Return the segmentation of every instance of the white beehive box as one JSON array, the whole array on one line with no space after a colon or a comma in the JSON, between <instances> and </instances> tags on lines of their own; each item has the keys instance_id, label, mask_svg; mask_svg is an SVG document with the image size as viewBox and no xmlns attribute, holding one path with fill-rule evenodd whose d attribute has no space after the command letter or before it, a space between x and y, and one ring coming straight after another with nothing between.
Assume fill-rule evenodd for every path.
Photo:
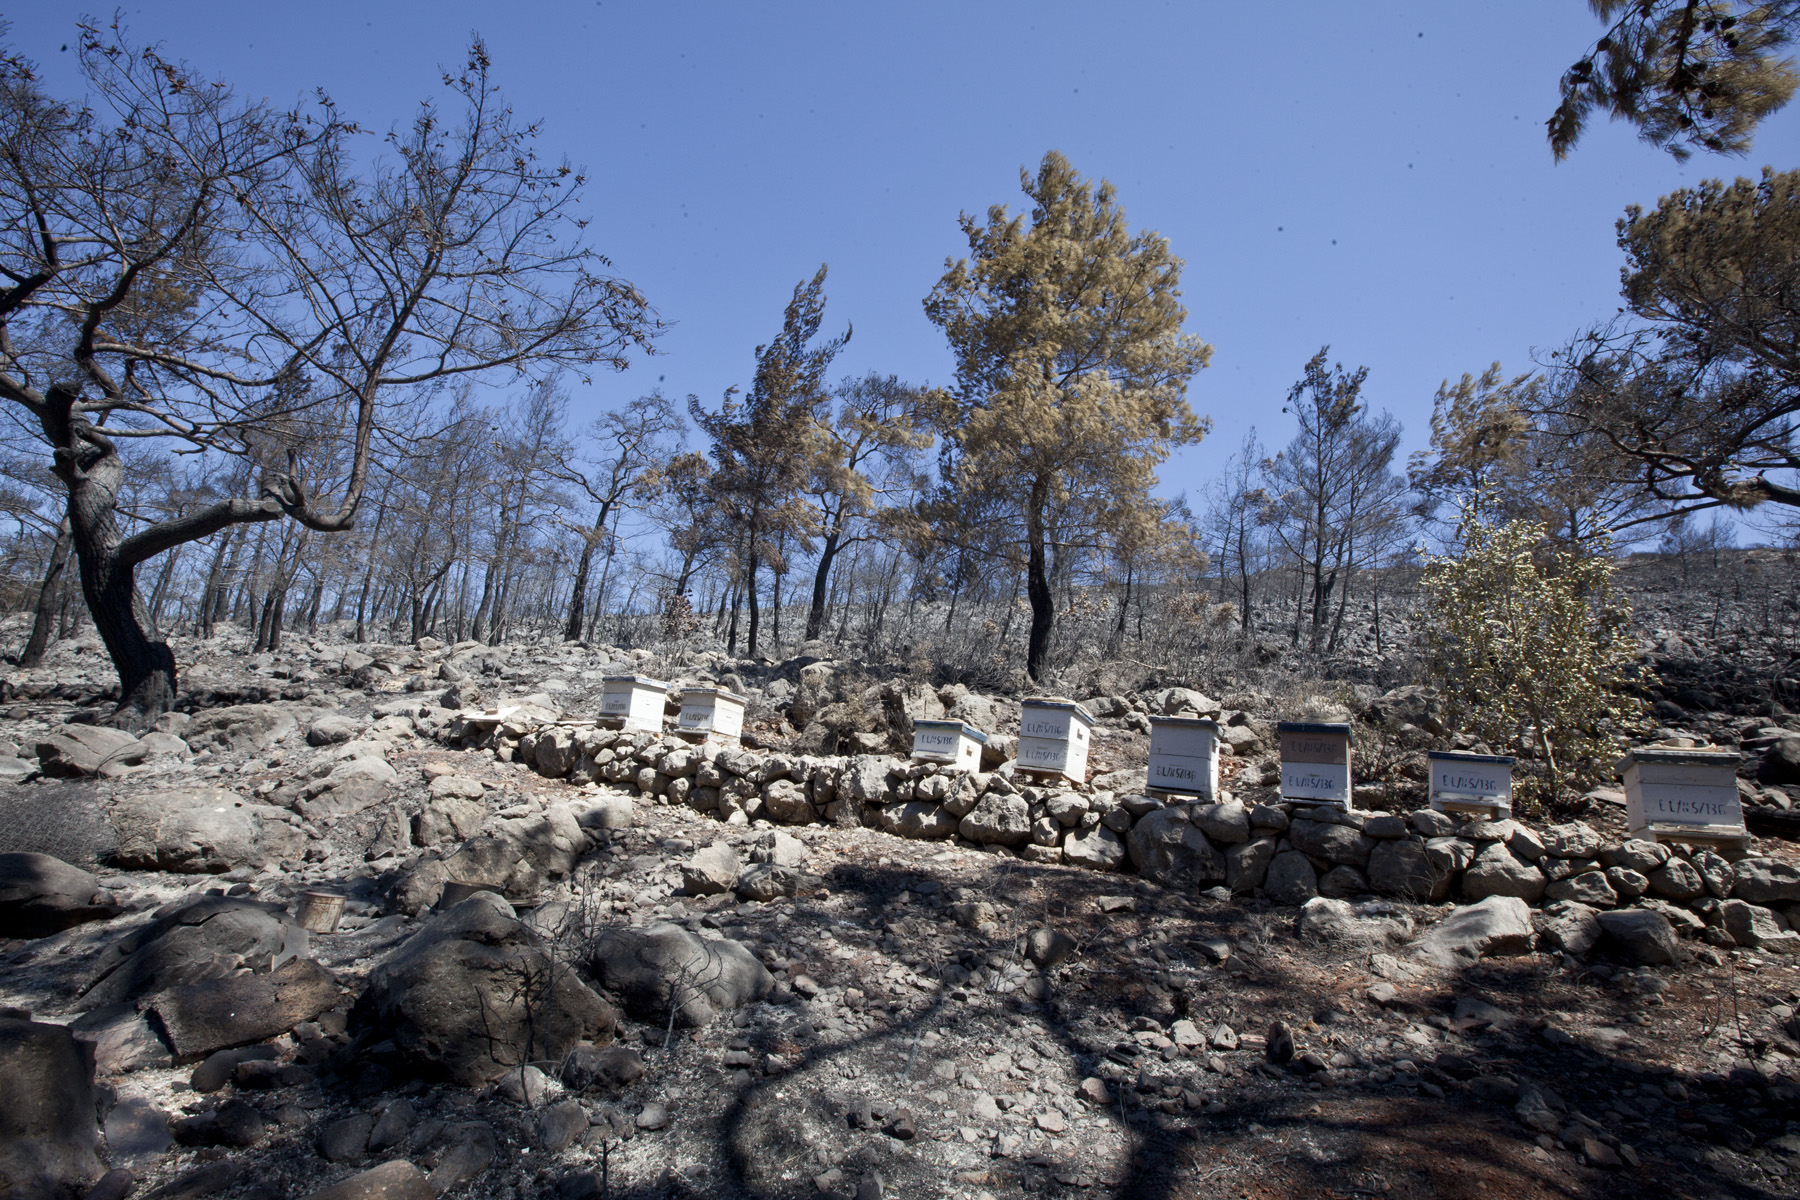
<instances>
[{"instance_id":1,"label":"white beehive box","mask_svg":"<svg viewBox=\"0 0 1800 1200\"><path fill-rule=\"evenodd\" d=\"M1280 794L1285 799L1303 802L1334 805L1346 810L1351 809L1351 729L1347 723L1281 722L1277 726L1282 758Z\"/></svg>"},{"instance_id":2,"label":"white beehive box","mask_svg":"<svg viewBox=\"0 0 1800 1200\"><path fill-rule=\"evenodd\" d=\"M747 699L726 689L689 687L683 689L676 731L694 739L735 742L741 739Z\"/></svg>"},{"instance_id":3,"label":"white beehive box","mask_svg":"<svg viewBox=\"0 0 1800 1200\"><path fill-rule=\"evenodd\" d=\"M1218 751L1220 730L1216 722L1209 718L1181 717L1151 717L1150 745L1147 772L1147 789L1154 793L1172 793L1199 796L1211 801L1217 799L1219 770Z\"/></svg>"},{"instance_id":4,"label":"white beehive box","mask_svg":"<svg viewBox=\"0 0 1800 1200\"><path fill-rule=\"evenodd\" d=\"M600 718L603 723L617 723L620 728L661 734L663 727L664 710L670 687L669 683L634 674L604 677L602 681L602 697Z\"/></svg>"},{"instance_id":5,"label":"white beehive box","mask_svg":"<svg viewBox=\"0 0 1800 1200\"><path fill-rule=\"evenodd\" d=\"M1095 718L1077 702L1059 697L1035 697L1022 702L1021 727L1016 762L1018 768L1025 771L1061 775L1076 782L1086 782L1087 764Z\"/></svg>"},{"instance_id":6,"label":"white beehive box","mask_svg":"<svg viewBox=\"0 0 1800 1200\"><path fill-rule=\"evenodd\" d=\"M952 720L915 720L911 759L951 765L973 772L979 769L982 751L987 742L987 735L960 721Z\"/></svg>"},{"instance_id":7,"label":"white beehive box","mask_svg":"<svg viewBox=\"0 0 1800 1200\"><path fill-rule=\"evenodd\" d=\"M1626 793L1630 836L1651 840L1689 844L1740 843L1748 838L1735 776L1741 755L1731 750L1642 746L1629 751L1619 764Z\"/></svg>"},{"instance_id":8,"label":"white beehive box","mask_svg":"<svg viewBox=\"0 0 1800 1200\"><path fill-rule=\"evenodd\" d=\"M1435 811L1483 815L1497 820L1510 816L1512 808L1512 771L1516 761L1513 757L1460 752L1432 752L1428 753L1430 773L1430 805Z\"/></svg>"}]
</instances>

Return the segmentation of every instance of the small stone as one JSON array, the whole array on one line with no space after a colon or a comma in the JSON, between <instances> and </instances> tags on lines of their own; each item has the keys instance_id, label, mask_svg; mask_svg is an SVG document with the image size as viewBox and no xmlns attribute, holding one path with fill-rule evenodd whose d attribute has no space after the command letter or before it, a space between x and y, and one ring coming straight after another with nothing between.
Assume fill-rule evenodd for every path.
<instances>
[{"instance_id":1,"label":"small stone","mask_svg":"<svg viewBox=\"0 0 1800 1200\"><path fill-rule=\"evenodd\" d=\"M1059 1134L1065 1133L1068 1127L1066 1119L1060 1111L1052 1108L1039 1113L1035 1116L1035 1125L1041 1130L1048 1133Z\"/></svg>"},{"instance_id":2,"label":"small stone","mask_svg":"<svg viewBox=\"0 0 1800 1200\"><path fill-rule=\"evenodd\" d=\"M917 1127L915 1119L910 1109L902 1108L896 1112L886 1125L884 1131L890 1136L903 1141L909 1141L917 1136Z\"/></svg>"},{"instance_id":3,"label":"small stone","mask_svg":"<svg viewBox=\"0 0 1800 1200\"><path fill-rule=\"evenodd\" d=\"M1240 1044L1238 1036L1229 1025L1222 1023L1214 1028L1209 1038L1209 1044L1213 1049L1225 1051L1234 1051L1238 1049Z\"/></svg>"},{"instance_id":4,"label":"small stone","mask_svg":"<svg viewBox=\"0 0 1800 1200\"><path fill-rule=\"evenodd\" d=\"M1097 1105L1109 1105L1112 1101L1112 1097L1105 1083L1096 1077L1089 1077L1084 1079L1078 1087L1077 1094L1080 1098Z\"/></svg>"},{"instance_id":5,"label":"small stone","mask_svg":"<svg viewBox=\"0 0 1800 1200\"><path fill-rule=\"evenodd\" d=\"M318 1135L317 1144L320 1155L328 1161L335 1163L353 1162L363 1158L376 1120L371 1114L363 1113L337 1120L325 1126Z\"/></svg>"},{"instance_id":6,"label":"small stone","mask_svg":"<svg viewBox=\"0 0 1800 1200\"><path fill-rule=\"evenodd\" d=\"M559 1152L570 1145L588 1129L589 1121L585 1110L578 1100L566 1100L548 1107L539 1119L537 1129L539 1145L551 1153Z\"/></svg>"},{"instance_id":7,"label":"small stone","mask_svg":"<svg viewBox=\"0 0 1800 1200\"><path fill-rule=\"evenodd\" d=\"M1272 1023L1265 1037L1265 1050L1267 1059L1272 1063L1281 1064L1291 1061L1295 1053L1295 1043L1292 1035L1283 1022L1277 1021Z\"/></svg>"},{"instance_id":8,"label":"small stone","mask_svg":"<svg viewBox=\"0 0 1800 1200\"><path fill-rule=\"evenodd\" d=\"M662 1103L653 1101L644 1105L636 1117L636 1124L639 1129L647 1131L657 1131L665 1129L669 1126L671 1119L668 1109Z\"/></svg>"},{"instance_id":9,"label":"small stone","mask_svg":"<svg viewBox=\"0 0 1800 1200\"><path fill-rule=\"evenodd\" d=\"M1582 1153L1587 1159L1590 1165L1610 1169L1616 1169L1623 1165L1617 1153L1603 1142L1593 1137L1586 1137L1581 1139L1579 1146Z\"/></svg>"},{"instance_id":10,"label":"small stone","mask_svg":"<svg viewBox=\"0 0 1800 1200\"><path fill-rule=\"evenodd\" d=\"M1076 941L1067 934L1039 926L1029 932L1026 939L1026 955L1033 963L1041 968L1052 967L1064 961L1076 948Z\"/></svg>"},{"instance_id":11,"label":"small stone","mask_svg":"<svg viewBox=\"0 0 1800 1200\"><path fill-rule=\"evenodd\" d=\"M437 1193L425 1174L405 1159L395 1159L347 1178L307 1196L304 1200L435 1200Z\"/></svg>"}]
</instances>

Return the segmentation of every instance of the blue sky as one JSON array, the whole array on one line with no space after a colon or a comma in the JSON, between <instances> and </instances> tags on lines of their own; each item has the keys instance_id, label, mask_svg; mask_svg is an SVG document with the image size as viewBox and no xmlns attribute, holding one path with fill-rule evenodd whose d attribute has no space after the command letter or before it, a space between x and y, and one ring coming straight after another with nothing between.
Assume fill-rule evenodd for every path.
<instances>
[{"instance_id":1,"label":"blue sky","mask_svg":"<svg viewBox=\"0 0 1800 1200\"><path fill-rule=\"evenodd\" d=\"M771 337L794 284L830 263L828 329L856 328L838 367L947 383L951 357L919 305L951 257L964 250L956 215L1019 202L1018 171L1058 148L1086 175L1111 179L1133 225L1161 231L1184 259L1188 327L1216 348L1189 395L1215 431L1164 468L1164 488L1196 496L1252 424L1272 446L1291 434L1280 403L1307 358L1324 342L1345 365L1370 367L1366 397L1405 423L1407 453L1425 445L1431 397L1440 381L1500 360L1510 373L1616 307L1619 259L1612 226L1623 210L1705 177L1800 166L1800 107L1766 122L1749 157L1674 162L1621 125L1596 125L1566 163L1553 164L1543 134L1559 75L1600 31L1580 0L1438 3L785 4L461 3L258 4L169 1L122 9L133 31L247 94L285 102L323 86L349 116L378 131L406 119L477 32L487 40L499 82L520 115L545 120L544 146L589 171L593 241L672 323L658 354L619 376L597 377L578 402L592 412L658 386L708 401L749 378L753 347ZM39 61L56 90L72 94L74 22L84 7L40 0L9 14L13 46Z\"/></svg>"}]
</instances>

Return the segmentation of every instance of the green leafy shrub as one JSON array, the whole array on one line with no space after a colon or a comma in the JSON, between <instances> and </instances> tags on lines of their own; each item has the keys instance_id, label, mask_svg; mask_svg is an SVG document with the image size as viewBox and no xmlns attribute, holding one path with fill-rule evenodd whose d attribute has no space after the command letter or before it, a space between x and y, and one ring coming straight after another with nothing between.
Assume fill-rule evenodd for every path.
<instances>
[{"instance_id":1,"label":"green leafy shrub","mask_svg":"<svg viewBox=\"0 0 1800 1200\"><path fill-rule=\"evenodd\" d=\"M1577 544L1552 542L1544 525L1533 520L1496 520L1478 496L1463 504L1455 553L1426 555L1422 582L1435 613L1429 640L1432 671L1452 729L1473 734L1498 752L1510 752L1522 758L1514 793L1527 810L1553 804L1561 793L1599 777L1620 753L1619 717L1642 710L1638 691L1644 681L1629 632L1630 608L1614 587L1615 564L1603 539Z\"/></svg>"}]
</instances>

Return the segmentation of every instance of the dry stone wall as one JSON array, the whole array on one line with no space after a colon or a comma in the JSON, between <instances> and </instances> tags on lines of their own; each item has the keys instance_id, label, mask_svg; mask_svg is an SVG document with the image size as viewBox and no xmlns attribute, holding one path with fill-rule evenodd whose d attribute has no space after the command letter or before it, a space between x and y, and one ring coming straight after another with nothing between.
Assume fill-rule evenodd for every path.
<instances>
[{"instance_id":1,"label":"dry stone wall","mask_svg":"<svg viewBox=\"0 0 1800 1200\"><path fill-rule=\"evenodd\" d=\"M1351 812L1278 802L1248 805L1223 792L1217 803L1189 803L1077 785L1039 786L1015 774L1011 764L979 773L882 754L810 757L558 721L545 710L522 706L503 719L465 713L444 728L452 743L527 764L543 776L634 792L638 803L682 805L731 825L861 824L906 838L949 841L1000 850L1034 862L1128 871L1173 889L1213 889L1290 905L1381 897L1477 905L1495 898L1540 909L1537 923L1548 944L1582 956L1607 934L1629 942L1644 961L1665 961L1679 935L1784 954L1800 950L1800 868L1774 858L1746 857L1734 862L1716 851L1610 839L1580 821L1536 829L1518 820L1472 820L1424 809L1407 814ZM602 819L575 803L579 823L595 825Z\"/></svg>"}]
</instances>

